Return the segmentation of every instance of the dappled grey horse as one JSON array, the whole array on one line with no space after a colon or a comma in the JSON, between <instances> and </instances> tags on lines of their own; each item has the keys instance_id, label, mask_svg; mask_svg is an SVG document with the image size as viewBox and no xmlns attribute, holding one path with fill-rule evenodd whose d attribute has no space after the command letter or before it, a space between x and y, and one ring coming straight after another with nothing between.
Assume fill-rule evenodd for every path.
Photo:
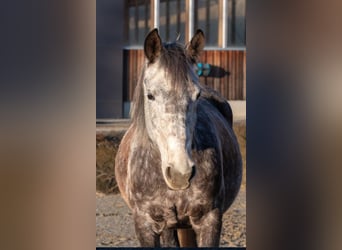
<instances>
[{"instance_id":1,"label":"dappled grey horse","mask_svg":"<svg viewBox=\"0 0 342 250\"><path fill-rule=\"evenodd\" d=\"M196 62L204 46L204 33L199 29L189 43L185 46L176 42L163 44L157 29L153 29L146 37L144 47L146 61L143 67L141 76L137 84L131 110L132 123L122 140L115 161L115 174L120 191L124 199L133 212L136 234L141 246L147 247L170 246L188 246L211 247L219 245L223 214L233 202L240 188L242 172L242 162L238 143L232 128L232 112L228 103L217 93L200 85L195 69Z\"/></svg>"}]
</instances>

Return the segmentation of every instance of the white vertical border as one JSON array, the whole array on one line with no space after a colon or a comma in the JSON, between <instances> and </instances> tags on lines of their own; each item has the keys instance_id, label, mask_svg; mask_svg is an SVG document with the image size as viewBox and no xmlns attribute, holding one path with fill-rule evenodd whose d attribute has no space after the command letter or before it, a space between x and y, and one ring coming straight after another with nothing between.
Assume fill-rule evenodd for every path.
<instances>
[{"instance_id":1,"label":"white vertical border","mask_svg":"<svg viewBox=\"0 0 342 250\"><path fill-rule=\"evenodd\" d=\"M227 46L227 39L228 29L227 31L228 25L227 26L228 20L228 9L227 0L221 0L222 2L222 31L221 29L222 35L222 39L221 44L222 42L222 48L226 48Z\"/></svg>"},{"instance_id":2,"label":"white vertical border","mask_svg":"<svg viewBox=\"0 0 342 250\"><path fill-rule=\"evenodd\" d=\"M154 16L153 25L154 23L154 28L158 28L159 30L159 11L160 1L158 0L154 0L154 11L153 9Z\"/></svg>"},{"instance_id":3,"label":"white vertical border","mask_svg":"<svg viewBox=\"0 0 342 250\"><path fill-rule=\"evenodd\" d=\"M194 1L192 0L188 0L189 2L189 11L188 9L189 13L188 12L189 20L189 24L188 22L189 28L188 34L189 36L189 40L193 37L194 27Z\"/></svg>"}]
</instances>

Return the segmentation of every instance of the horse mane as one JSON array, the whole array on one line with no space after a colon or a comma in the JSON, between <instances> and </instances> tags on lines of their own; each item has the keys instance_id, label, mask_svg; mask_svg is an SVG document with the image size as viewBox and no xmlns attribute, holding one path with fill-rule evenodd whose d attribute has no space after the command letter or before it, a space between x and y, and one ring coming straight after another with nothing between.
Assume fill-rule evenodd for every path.
<instances>
[{"instance_id":1,"label":"horse mane","mask_svg":"<svg viewBox=\"0 0 342 250\"><path fill-rule=\"evenodd\" d=\"M232 110L228 102L216 91L207 87L205 88L203 88L201 92L201 97L202 97L209 101L212 105L216 107L216 109L220 112L230 125L232 128L233 124L233 115Z\"/></svg>"},{"instance_id":2,"label":"horse mane","mask_svg":"<svg viewBox=\"0 0 342 250\"><path fill-rule=\"evenodd\" d=\"M165 77L170 79L173 85L174 90L176 95L182 95L189 84L194 80L199 82L198 77L192 67L191 58L188 56L184 46L176 41L171 43L163 43L163 49L158 62L166 71ZM141 71L139 79L135 88L130 114L133 124L139 129L145 129L144 99L143 82L146 68L148 66L148 62L146 62ZM140 131L142 133L144 132Z\"/></svg>"},{"instance_id":3,"label":"horse mane","mask_svg":"<svg viewBox=\"0 0 342 250\"><path fill-rule=\"evenodd\" d=\"M132 102L132 106L130 112L130 116L132 120L132 124L137 125L141 125L135 127L141 127L145 128L144 107L144 99L143 82L143 78L145 73L145 69L146 65L145 64L141 71L140 76L135 88Z\"/></svg>"},{"instance_id":4,"label":"horse mane","mask_svg":"<svg viewBox=\"0 0 342 250\"><path fill-rule=\"evenodd\" d=\"M193 68L192 64L192 60L189 56L184 46L180 43L176 42L170 43L164 43L164 47L163 52L160 58L160 65L166 69L166 77L170 79L176 92L175 94L180 95L182 94L189 84L192 84L192 79L199 83L198 77Z\"/></svg>"}]
</instances>

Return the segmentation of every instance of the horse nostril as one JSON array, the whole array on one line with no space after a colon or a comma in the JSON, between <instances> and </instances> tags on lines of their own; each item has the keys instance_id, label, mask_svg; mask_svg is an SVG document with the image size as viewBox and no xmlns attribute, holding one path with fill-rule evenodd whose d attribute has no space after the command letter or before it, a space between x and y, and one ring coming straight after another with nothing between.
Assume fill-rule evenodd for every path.
<instances>
[{"instance_id":1,"label":"horse nostril","mask_svg":"<svg viewBox=\"0 0 342 250\"><path fill-rule=\"evenodd\" d=\"M171 176L171 168L169 165L166 169L166 176L168 179L172 179Z\"/></svg>"},{"instance_id":2,"label":"horse nostril","mask_svg":"<svg viewBox=\"0 0 342 250\"><path fill-rule=\"evenodd\" d=\"M196 169L195 166L192 166L192 170L191 175L189 179L189 181L194 177L196 173Z\"/></svg>"}]
</instances>

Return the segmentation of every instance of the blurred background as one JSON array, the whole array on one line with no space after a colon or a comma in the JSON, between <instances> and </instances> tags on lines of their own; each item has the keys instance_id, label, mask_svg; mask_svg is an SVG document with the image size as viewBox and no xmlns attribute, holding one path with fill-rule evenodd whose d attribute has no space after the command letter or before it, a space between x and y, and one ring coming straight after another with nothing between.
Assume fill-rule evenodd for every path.
<instances>
[{"instance_id":1,"label":"blurred background","mask_svg":"<svg viewBox=\"0 0 342 250\"><path fill-rule=\"evenodd\" d=\"M102 122L112 118L128 118L134 89L144 61L143 46L145 37L152 28L158 28L163 41L175 41L179 34L179 41L184 44L190 41L195 31L200 28L204 31L206 38L206 47L200 61L207 63L212 67L211 75L201 77L201 82L219 91L225 97L230 100L246 100L246 0L136 0L122 1L96 0L96 43L97 63L96 68L97 72L96 81L96 110L97 121Z\"/></svg>"}]
</instances>

